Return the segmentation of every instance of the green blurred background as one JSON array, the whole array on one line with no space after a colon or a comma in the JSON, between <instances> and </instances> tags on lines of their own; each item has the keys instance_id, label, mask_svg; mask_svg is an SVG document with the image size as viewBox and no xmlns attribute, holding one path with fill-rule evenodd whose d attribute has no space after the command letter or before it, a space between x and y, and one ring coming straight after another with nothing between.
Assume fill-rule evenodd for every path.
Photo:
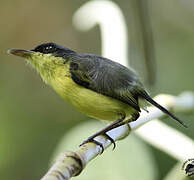
<instances>
[{"instance_id":1,"label":"green blurred background","mask_svg":"<svg viewBox=\"0 0 194 180\"><path fill-rule=\"evenodd\" d=\"M86 0L73 1L69 0L59 0L55 1L51 0L0 0L0 124L0 179L7 180L22 180L26 179L30 180L39 179L47 170L50 159L60 139L73 127L84 120L90 119L76 111L73 107L66 103L49 87L45 85L35 71L27 66L23 59L9 55L5 52L11 48L18 48L31 49L42 43L52 41L81 52L101 54L101 44L99 27L96 27L86 33L80 32L75 29L72 24L72 17L74 13ZM155 46L157 72L156 83L151 90L151 95L153 96L159 93L166 93L177 95L184 91L190 90L194 91L194 85L193 81L194 75L194 4L192 0L163 0L158 1L150 0L146 2L148 3L153 31ZM144 79L142 60L142 43L141 39L138 35L138 28L134 15L136 11L135 6L135 0L117 0L116 2L123 11L129 31L130 41L129 57L133 66ZM165 175L172 167L176 161L162 152L151 147L150 148L152 155L157 163L159 171L158 180L162 179ZM179 117L187 123L190 127L189 129L184 129L169 119L164 119L165 122L185 133L193 139L194 135L193 127L194 123L193 115L186 115L178 114ZM80 143L84 139L80 136ZM110 152L114 157L114 152Z\"/></svg>"}]
</instances>

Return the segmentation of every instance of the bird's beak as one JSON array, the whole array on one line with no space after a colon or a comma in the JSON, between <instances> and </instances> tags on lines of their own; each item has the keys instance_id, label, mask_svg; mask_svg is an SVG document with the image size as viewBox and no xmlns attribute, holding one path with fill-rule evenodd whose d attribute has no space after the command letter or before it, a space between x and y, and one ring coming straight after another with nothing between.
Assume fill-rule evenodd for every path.
<instances>
[{"instance_id":1,"label":"bird's beak","mask_svg":"<svg viewBox=\"0 0 194 180\"><path fill-rule=\"evenodd\" d=\"M7 51L7 53L22 57L27 58L31 57L35 52L30 50L15 49L11 49Z\"/></svg>"}]
</instances>

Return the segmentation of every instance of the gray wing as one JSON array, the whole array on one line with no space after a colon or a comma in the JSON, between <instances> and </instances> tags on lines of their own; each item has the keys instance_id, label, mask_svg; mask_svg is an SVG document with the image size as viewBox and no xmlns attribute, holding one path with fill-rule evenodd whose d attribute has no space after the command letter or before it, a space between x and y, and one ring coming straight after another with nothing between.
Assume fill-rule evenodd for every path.
<instances>
[{"instance_id":1,"label":"gray wing","mask_svg":"<svg viewBox=\"0 0 194 180\"><path fill-rule=\"evenodd\" d=\"M138 103L138 99L136 91L137 88L142 86L135 72L131 69L129 69L122 65L105 58L99 56L86 54L80 54L76 59L72 59L70 63L70 70L72 79L78 84L99 93L119 100L130 105L135 109L140 112L140 109Z\"/></svg>"}]
</instances>

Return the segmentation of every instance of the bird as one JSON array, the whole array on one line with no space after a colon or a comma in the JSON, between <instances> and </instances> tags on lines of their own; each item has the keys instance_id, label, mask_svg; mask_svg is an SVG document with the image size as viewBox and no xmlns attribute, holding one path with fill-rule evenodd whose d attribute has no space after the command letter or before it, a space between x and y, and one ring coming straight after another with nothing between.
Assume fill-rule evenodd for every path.
<instances>
[{"instance_id":1,"label":"bird","mask_svg":"<svg viewBox=\"0 0 194 180\"><path fill-rule=\"evenodd\" d=\"M50 86L67 102L73 105L78 110L88 116L97 119L112 122L104 128L91 136L80 145L90 142L93 142L100 146L104 150L102 144L94 139L96 137L100 135L106 136L114 145L113 149L116 147L115 142L107 133L108 131L133 121L138 120L142 109L146 104L140 102L144 101L153 105L185 127L187 127L183 122L165 108L152 99L145 89L136 71L130 67L126 67L107 58L94 54L80 53L52 42L39 45L32 50L16 49L12 49L8 50L8 53L25 58L39 73L44 82Z\"/></svg>"}]
</instances>

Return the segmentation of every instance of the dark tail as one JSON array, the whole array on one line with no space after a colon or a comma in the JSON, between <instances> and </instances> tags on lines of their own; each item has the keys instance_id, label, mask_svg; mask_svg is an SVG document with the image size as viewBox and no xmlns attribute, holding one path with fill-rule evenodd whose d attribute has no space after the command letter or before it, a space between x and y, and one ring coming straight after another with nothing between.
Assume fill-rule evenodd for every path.
<instances>
[{"instance_id":1,"label":"dark tail","mask_svg":"<svg viewBox=\"0 0 194 180\"><path fill-rule=\"evenodd\" d=\"M171 113L166 109L159 104L155 101L144 91L142 92L141 93L140 91L139 96L145 99L150 103L159 109L163 112L171 117L182 125L186 128L188 128L187 125L186 125L180 120Z\"/></svg>"}]
</instances>

